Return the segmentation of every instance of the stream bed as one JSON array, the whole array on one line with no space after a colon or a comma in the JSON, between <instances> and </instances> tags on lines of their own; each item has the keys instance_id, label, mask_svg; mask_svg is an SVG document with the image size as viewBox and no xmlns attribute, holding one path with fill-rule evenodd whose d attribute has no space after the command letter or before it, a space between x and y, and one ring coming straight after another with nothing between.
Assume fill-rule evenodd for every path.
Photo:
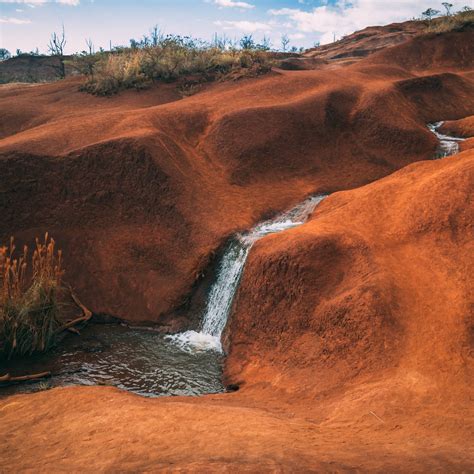
<instances>
[{"instance_id":1,"label":"stream bed","mask_svg":"<svg viewBox=\"0 0 474 474\"><path fill-rule=\"evenodd\" d=\"M220 263L215 280L210 289L200 330L165 336L153 331L132 329L118 325L90 325L83 329L80 336L71 334L49 353L3 362L0 368L0 374L9 373L16 376L48 371L52 374L50 378L22 384L13 384L0 387L0 396L42 390L52 387L72 385L110 385L148 397L165 396L192 396L223 392L222 375L224 356L221 344L221 339L244 268L245 262L253 244L258 240L269 234L283 231L303 224L325 196L312 196L290 210L259 224L245 233L237 234L230 240ZM427 125L440 141L435 158L443 158L459 152L459 143L462 139L445 135L439 132L442 122Z\"/></svg>"},{"instance_id":2,"label":"stream bed","mask_svg":"<svg viewBox=\"0 0 474 474\"><path fill-rule=\"evenodd\" d=\"M288 211L259 224L246 233L238 234L231 238L220 263L215 281L210 288L200 330L165 336L153 331L127 328L119 325L89 325L78 335L68 334L58 346L48 353L2 363L0 373L8 373L18 376L50 371L51 378L22 384L13 384L0 388L0 395L41 390L57 386L78 385L110 385L148 397L165 396L192 396L223 392L222 375L224 355L221 344L221 336L226 324L248 254L253 244L262 237L298 226L304 223L324 196L312 196Z\"/></svg>"},{"instance_id":3,"label":"stream bed","mask_svg":"<svg viewBox=\"0 0 474 474\"><path fill-rule=\"evenodd\" d=\"M62 342L48 353L2 362L2 373L10 373L18 375L51 371L52 377L24 384L14 384L0 388L0 396L15 393L36 391L58 386L79 385L110 385L142 395L151 397L167 395L200 395L225 391L221 383L223 355L215 351L194 349L186 351L168 341L159 333L147 330L132 329L118 325L106 325L98 324L85 326L80 336L72 334L66 336Z\"/></svg>"}]
</instances>

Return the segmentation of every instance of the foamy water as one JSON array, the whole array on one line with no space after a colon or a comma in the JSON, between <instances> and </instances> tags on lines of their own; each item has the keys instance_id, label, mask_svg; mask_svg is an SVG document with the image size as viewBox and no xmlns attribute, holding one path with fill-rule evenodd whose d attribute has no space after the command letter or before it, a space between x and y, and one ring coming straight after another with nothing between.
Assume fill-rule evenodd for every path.
<instances>
[{"instance_id":1,"label":"foamy water","mask_svg":"<svg viewBox=\"0 0 474 474\"><path fill-rule=\"evenodd\" d=\"M439 142L438 148L436 154L436 158L444 158L459 153L459 143L465 140L462 138L454 137L443 134L438 131L440 127L444 124L444 120L439 122L433 123L428 125L429 130L438 138Z\"/></svg>"}]
</instances>

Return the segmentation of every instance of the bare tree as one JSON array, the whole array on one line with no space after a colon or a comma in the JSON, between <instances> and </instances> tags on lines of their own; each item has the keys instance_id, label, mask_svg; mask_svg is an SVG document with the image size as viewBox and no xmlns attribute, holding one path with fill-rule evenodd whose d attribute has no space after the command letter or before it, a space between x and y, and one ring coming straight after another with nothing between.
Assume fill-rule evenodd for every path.
<instances>
[{"instance_id":1,"label":"bare tree","mask_svg":"<svg viewBox=\"0 0 474 474\"><path fill-rule=\"evenodd\" d=\"M269 51L270 50L272 46L271 41L265 34L260 44L262 50L267 51Z\"/></svg>"},{"instance_id":2,"label":"bare tree","mask_svg":"<svg viewBox=\"0 0 474 474\"><path fill-rule=\"evenodd\" d=\"M60 35L55 32L52 33L48 46L48 50L51 55L57 57L59 61L59 66L54 66L58 72L58 76L62 79L66 76L64 59L64 49L67 42L65 35L64 24L62 27L62 31Z\"/></svg>"},{"instance_id":3,"label":"bare tree","mask_svg":"<svg viewBox=\"0 0 474 474\"><path fill-rule=\"evenodd\" d=\"M163 35L160 30L157 24L150 30L150 38L152 46L155 47L159 44L163 37Z\"/></svg>"},{"instance_id":4,"label":"bare tree","mask_svg":"<svg viewBox=\"0 0 474 474\"><path fill-rule=\"evenodd\" d=\"M91 38L85 40L87 46L87 50L89 55L93 55L95 53L95 49Z\"/></svg>"},{"instance_id":5,"label":"bare tree","mask_svg":"<svg viewBox=\"0 0 474 474\"><path fill-rule=\"evenodd\" d=\"M286 52L289 44L290 42L290 40L287 34L283 34L281 38L281 44L283 52Z\"/></svg>"},{"instance_id":6,"label":"bare tree","mask_svg":"<svg viewBox=\"0 0 474 474\"><path fill-rule=\"evenodd\" d=\"M453 4L452 4L448 2L443 2L442 5L446 10L446 14L447 16L451 16L451 9L453 8Z\"/></svg>"}]
</instances>

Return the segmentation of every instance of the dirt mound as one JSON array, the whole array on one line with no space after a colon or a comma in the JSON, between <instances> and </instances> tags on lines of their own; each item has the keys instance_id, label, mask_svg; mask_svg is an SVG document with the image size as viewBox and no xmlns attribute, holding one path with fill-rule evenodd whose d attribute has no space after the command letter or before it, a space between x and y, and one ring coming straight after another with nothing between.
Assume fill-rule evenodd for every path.
<instances>
[{"instance_id":1,"label":"dirt mound","mask_svg":"<svg viewBox=\"0 0 474 474\"><path fill-rule=\"evenodd\" d=\"M442 161L415 164L373 184L348 192L335 193L320 204L309 223L280 235L270 236L258 242L252 250L240 288L229 333L230 337L229 378L231 382L251 380L248 385L268 384L274 389L280 386L286 391L301 391L301 381L309 377L315 382L306 388L305 397L335 389L355 378L396 368L395 377L422 368L425 377L432 377L437 385L453 383L451 376L456 366L463 367L466 377L474 365L463 365L473 355L470 339L472 291L473 250L472 191L474 184L474 154L470 152ZM455 377L464 391L470 384L457 373ZM252 354L259 354L259 364L254 364Z\"/></svg>"},{"instance_id":2,"label":"dirt mound","mask_svg":"<svg viewBox=\"0 0 474 474\"><path fill-rule=\"evenodd\" d=\"M439 63L436 74L416 75L400 66L392 67L392 55L376 55L343 70L289 71L256 79L216 85L182 101L171 83L138 93L131 90L111 99L99 98L78 92L79 78L35 87L6 86L0 89L2 136L0 152L2 211L1 242L15 234L19 245L48 230L65 250L68 277L86 303L96 311L132 320L153 321L176 329L193 323L182 319L179 309L193 302L193 293L212 277L213 256L232 233L249 227L264 217L295 204L312 192L330 192L360 186L386 175L414 161L431 158L437 145L434 137L426 128L425 123L471 115L474 108L474 83L467 72L468 56L460 53L451 60ZM447 51L449 44L462 44L461 35L469 39L470 31L414 40L393 49L395 57L417 55L419 51ZM459 61L456 74L451 72L453 61Z\"/></svg>"},{"instance_id":3,"label":"dirt mound","mask_svg":"<svg viewBox=\"0 0 474 474\"><path fill-rule=\"evenodd\" d=\"M0 84L16 82L27 82L36 83L58 80L59 58L55 57L47 56L24 54L0 62ZM67 65L66 70L67 75L75 74L75 71ZM71 57L65 57L67 60Z\"/></svg>"},{"instance_id":4,"label":"dirt mound","mask_svg":"<svg viewBox=\"0 0 474 474\"><path fill-rule=\"evenodd\" d=\"M436 72L442 69L451 71L454 70L472 70L474 62L474 54L472 48L468 46L474 41L474 29L470 29L465 31L455 31L442 34L437 34L433 33L416 37L411 40L394 47L378 52L368 58L366 64L388 64L401 67L407 70L421 72L425 71Z\"/></svg>"},{"instance_id":5,"label":"dirt mound","mask_svg":"<svg viewBox=\"0 0 474 474\"><path fill-rule=\"evenodd\" d=\"M284 60L280 62L278 67L284 70L291 70L295 71L300 70L310 70L320 68L330 63L325 60L317 58L309 57L292 57Z\"/></svg>"},{"instance_id":6,"label":"dirt mound","mask_svg":"<svg viewBox=\"0 0 474 474\"><path fill-rule=\"evenodd\" d=\"M448 121L444 122L440 129L441 132L449 135L457 137L461 137L467 139L474 136L474 116L471 116L455 121Z\"/></svg>"},{"instance_id":7,"label":"dirt mound","mask_svg":"<svg viewBox=\"0 0 474 474\"><path fill-rule=\"evenodd\" d=\"M338 62L357 61L378 51L404 42L414 37L423 31L426 27L423 22L415 21L400 23L395 23L384 26L369 27L346 36L340 40L333 43L308 50L303 56L332 62Z\"/></svg>"},{"instance_id":8,"label":"dirt mound","mask_svg":"<svg viewBox=\"0 0 474 474\"><path fill-rule=\"evenodd\" d=\"M471 471L474 459L467 440L472 439L472 378L474 374L472 327L473 286L472 191L474 184L474 153L468 151L456 157L414 164L380 181L355 190L336 193L321 203L307 225L259 240L251 252L229 327L227 379L240 385L237 393L199 398L146 399L109 388L68 388L0 400L4 441L0 448L0 457L19 470L164 470L266 472L357 470L368 471Z\"/></svg>"},{"instance_id":9,"label":"dirt mound","mask_svg":"<svg viewBox=\"0 0 474 474\"><path fill-rule=\"evenodd\" d=\"M460 148L462 151L474 148L474 116L470 116L460 120L454 121L447 121L440 127L440 131L445 134L457 137L462 137L466 139L460 143Z\"/></svg>"}]
</instances>

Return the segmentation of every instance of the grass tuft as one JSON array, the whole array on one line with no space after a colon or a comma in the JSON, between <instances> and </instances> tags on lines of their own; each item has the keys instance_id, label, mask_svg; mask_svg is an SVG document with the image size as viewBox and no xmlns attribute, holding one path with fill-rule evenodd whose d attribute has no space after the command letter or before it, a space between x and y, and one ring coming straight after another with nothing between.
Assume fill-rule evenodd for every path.
<instances>
[{"instance_id":1,"label":"grass tuft","mask_svg":"<svg viewBox=\"0 0 474 474\"><path fill-rule=\"evenodd\" d=\"M61 290L62 271L62 255L61 250L56 250L54 241L46 232L43 243L36 239L36 246L30 259L28 247L24 246L20 257L15 256L16 247L12 236L9 246L0 247L0 357L10 357L14 355L25 355L48 350L54 343L56 331L60 324L60 306L58 297Z\"/></svg>"}]
</instances>

